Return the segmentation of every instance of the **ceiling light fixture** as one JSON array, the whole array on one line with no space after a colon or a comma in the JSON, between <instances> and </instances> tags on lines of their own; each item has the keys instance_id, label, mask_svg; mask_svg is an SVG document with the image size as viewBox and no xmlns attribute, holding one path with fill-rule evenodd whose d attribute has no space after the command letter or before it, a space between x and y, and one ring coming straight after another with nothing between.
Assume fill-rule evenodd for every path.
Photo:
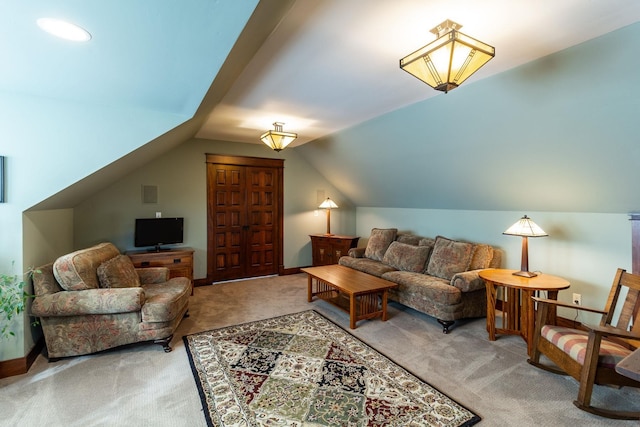
<instances>
[{"instance_id":1,"label":"ceiling light fixture","mask_svg":"<svg viewBox=\"0 0 640 427\"><path fill-rule=\"evenodd\" d=\"M457 87L475 72L496 55L493 47L468 36L458 31L462 26L450 20L446 20L430 31L438 36L436 40L400 60L400 68L416 77L435 89L446 93Z\"/></svg>"},{"instance_id":2,"label":"ceiling light fixture","mask_svg":"<svg viewBox=\"0 0 640 427\"><path fill-rule=\"evenodd\" d=\"M89 41L91 38L91 34L84 29L74 24L62 20L51 18L39 18L37 21L37 25L44 31L57 37L72 41L83 42Z\"/></svg>"},{"instance_id":3,"label":"ceiling light fixture","mask_svg":"<svg viewBox=\"0 0 640 427\"><path fill-rule=\"evenodd\" d=\"M284 123L278 122L273 122L274 130L270 130L261 135L260 139L268 146L272 149L277 152L281 151L297 138L297 134L295 133L283 132L283 127Z\"/></svg>"}]
</instances>

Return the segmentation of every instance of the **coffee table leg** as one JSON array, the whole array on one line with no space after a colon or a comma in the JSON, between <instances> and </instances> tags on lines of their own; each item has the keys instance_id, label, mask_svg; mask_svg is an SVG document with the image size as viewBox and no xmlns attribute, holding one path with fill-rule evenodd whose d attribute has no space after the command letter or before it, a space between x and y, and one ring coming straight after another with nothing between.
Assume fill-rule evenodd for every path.
<instances>
[{"instance_id":1,"label":"coffee table leg","mask_svg":"<svg viewBox=\"0 0 640 427\"><path fill-rule=\"evenodd\" d=\"M356 327L356 296L352 294L350 296L350 311L349 309L350 317L350 329L355 329Z\"/></svg>"},{"instance_id":2,"label":"coffee table leg","mask_svg":"<svg viewBox=\"0 0 640 427\"><path fill-rule=\"evenodd\" d=\"M382 321L386 321L387 319L387 300L388 292L386 289L383 291L382 298L382 303L381 301L382 309Z\"/></svg>"}]
</instances>

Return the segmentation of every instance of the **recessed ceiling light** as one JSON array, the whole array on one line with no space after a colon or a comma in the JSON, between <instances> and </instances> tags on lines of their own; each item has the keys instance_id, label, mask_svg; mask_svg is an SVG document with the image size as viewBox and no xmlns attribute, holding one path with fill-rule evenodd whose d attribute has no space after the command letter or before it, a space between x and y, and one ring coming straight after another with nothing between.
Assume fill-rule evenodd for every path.
<instances>
[{"instance_id":1,"label":"recessed ceiling light","mask_svg":"<svg viewBox=\"0 0 640 427\"><path fill-rule=\"evenodd\" d=\"M36 21L38 26L45 31L55 36L68 40L82 42L87 41L91 39L91 34L84 29L78 26L62 20L51 18L41 18Z\"/></svg>"}]
</instances>

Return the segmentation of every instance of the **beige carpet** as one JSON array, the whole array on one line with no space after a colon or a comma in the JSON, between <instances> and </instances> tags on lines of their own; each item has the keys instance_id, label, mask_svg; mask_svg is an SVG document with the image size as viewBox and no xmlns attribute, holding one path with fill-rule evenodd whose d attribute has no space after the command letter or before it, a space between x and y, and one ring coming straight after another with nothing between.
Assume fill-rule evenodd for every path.
<instances>
[{"instance_id":1,"label":"beige carpet","mask_svg":"<svg viewBox=\"0 0 640 427\"><path fill-rule=\"evenodd\" d=\"M206 426L201 404L181 336L188 334L313 308L348 330L348 315L322 301L306 303L306 279L304 274L220 284L197 288L190 304L191 316L183 321L173 341L174 352L164 353L160 346L148 344L137 345L93 355L66 359L51 364L41 355L27 374L0 380L0 426ZM435 319L393 303L389 309L389 321L361 321L352 334L482 417L480 426L637 426L638 422L613 421L594 416L579 410L571 403L577 392L577 382L535 368L526 363L526 347L521 338L513 336L500 337L496 342L488 342L484 318L461 323L445 336ZM593 402L600 405L629 404L640 401L638 390L614 390L597 386Z\"/></svg>"}]
</instances>

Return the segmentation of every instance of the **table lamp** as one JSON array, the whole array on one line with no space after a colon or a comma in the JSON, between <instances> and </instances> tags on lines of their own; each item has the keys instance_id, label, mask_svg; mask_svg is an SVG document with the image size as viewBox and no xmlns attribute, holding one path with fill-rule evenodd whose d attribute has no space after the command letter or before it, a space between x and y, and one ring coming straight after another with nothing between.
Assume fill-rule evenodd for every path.
<instances>
[{"instance_id":1,"label":"table lamp","mask_svg":"<svg viewBox=\"0 0 640 427\"><path fill-rule=\"evenodd\" d=\"M522 242L521 267L520 271L512 273L515 275L525 277L534 277L538 274L528 271L528 237L540 237L549 236L543 230L528 217L525 214L520 220L503 232L504 235L522 236Z\"/></svg>"},{"instance_id":2,"label":"table lamp","mask_svg":"<svg viewBox=\"0 0 640 427\"><path fill-rule=\"evenodd\" d=\"M328 198L322 202L319 206L319 208L326 209L327 217L327 230L326 235L332 235L330 231L330 215L331 209L333 209L338 208L337 204L329 198Z\"/></svg>"}]
</instances>

